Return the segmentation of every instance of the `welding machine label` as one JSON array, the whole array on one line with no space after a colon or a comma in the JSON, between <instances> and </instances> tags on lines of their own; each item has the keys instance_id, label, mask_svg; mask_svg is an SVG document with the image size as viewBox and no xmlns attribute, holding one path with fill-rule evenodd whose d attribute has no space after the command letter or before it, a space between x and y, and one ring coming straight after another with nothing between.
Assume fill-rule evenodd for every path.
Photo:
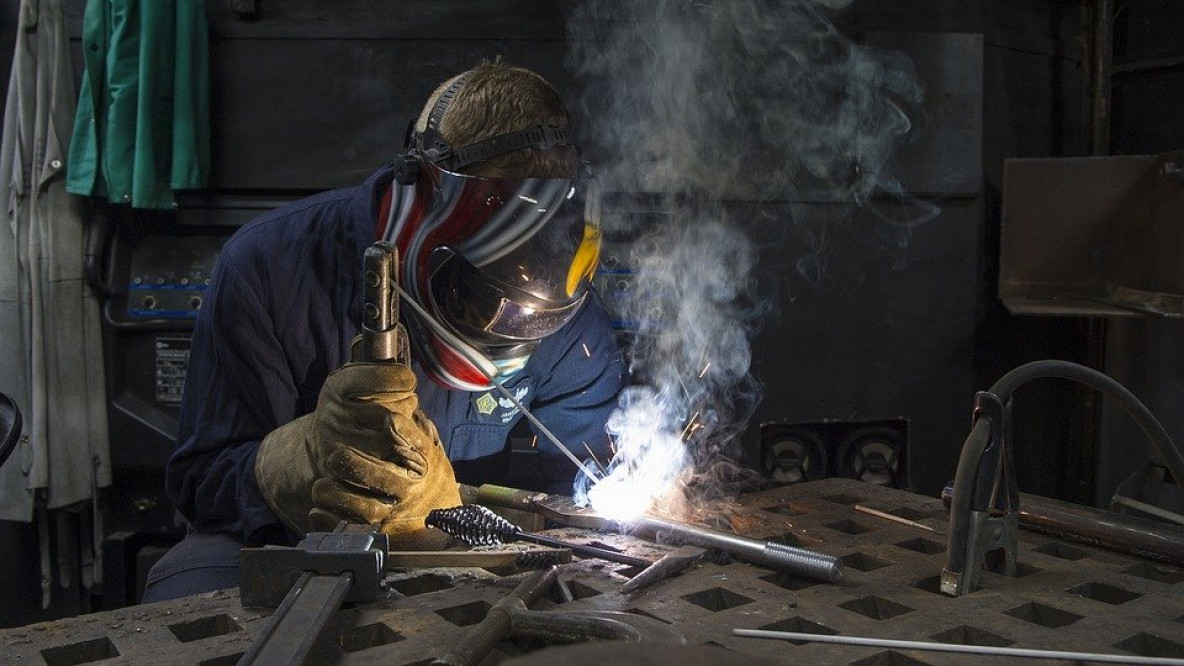
<instances>
[{"instance_id":1,"label":"welding machine label","mask_svg":"<svg viewBox=\"0 0 1184 666\"><path fill-rule=\"evenodd\" d=\"M473 403L478 421L482 423L508 424L520 411L515 403L499 391L487 391L474 398ZM519 403L525 403L534 383L528 380L522 382L519 386L508 389Z\"/></svg>"}]
</instances>

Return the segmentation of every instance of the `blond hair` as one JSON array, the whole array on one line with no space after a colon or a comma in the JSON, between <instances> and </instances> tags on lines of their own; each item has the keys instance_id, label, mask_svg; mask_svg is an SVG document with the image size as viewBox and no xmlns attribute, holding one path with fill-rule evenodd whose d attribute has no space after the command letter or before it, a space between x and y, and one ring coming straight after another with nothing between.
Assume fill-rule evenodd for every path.
<instances>
[{"instance_id":1,"label":"blond hair","mask_svg":"<svg viewBox=\"0 0 1184 666\"><path fill-rule=\"evenodd\" d=\"M527 69L506 65L498 58L450 78L441 84L428 99L415 127L417 133L423 133L438 102L455 82L464 79L438 121L437 131L456 150L490 137L523 130L540 125L560 127L569 126L569 116L557 91L543 77ZM498 155L461 169L466 174L487 177L575 177L579 168L579 156L575 146L557 146L546 149L525 148Z\"/></svg>"}]
</instances>

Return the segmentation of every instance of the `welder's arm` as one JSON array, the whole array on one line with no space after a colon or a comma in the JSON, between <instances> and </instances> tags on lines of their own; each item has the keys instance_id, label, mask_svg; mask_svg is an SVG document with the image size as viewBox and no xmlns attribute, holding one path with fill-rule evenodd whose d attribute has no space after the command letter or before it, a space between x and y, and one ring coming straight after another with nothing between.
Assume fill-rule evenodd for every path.
<instances>
[{"instance_id":1,"label":"welder's arm","mask_svg":"<svg viewBox=\"0 0 1184 666\"><path fill-rule=\"evenodd\" d=\"M315 411L278 428L263 439L256 457L255 474L261 492L271 508L290 527L300 532L331 529L342 519L379 526L400 548L429 547L435 540L446 541L446 535L425 529L425 519L429 511L461 504L455 477L434 425L420 410L405 332L398 323L398 297L393 287L397 276L397 250L380 241L366 250L363 263L363 309L362 334L354 342L351 361L329 375L320 391Z\"/></svg>"},{"instance_id":2,"label":"welder's arm","mask_svg":"<svg viewBox=\"0 0 1184 666\"><path fill-rule=\"evenodd\" d=\"M419 410L415 375L406 364L383 362L351 362L329 375L320 393L316 410L274 430L263 439L256 457L255 474L260 490L274 512L294 531L329 530L341 519L377 525L402 547L428 547L432 534L424 532L424 519L430 510L461 505L456 479L433 424Z\"/></svg>"}]
</instances>

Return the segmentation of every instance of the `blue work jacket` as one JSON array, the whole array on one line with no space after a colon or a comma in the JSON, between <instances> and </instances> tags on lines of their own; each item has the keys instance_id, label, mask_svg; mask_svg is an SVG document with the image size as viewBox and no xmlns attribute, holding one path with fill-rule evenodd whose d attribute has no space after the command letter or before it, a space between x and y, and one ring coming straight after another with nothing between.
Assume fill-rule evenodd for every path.
<instances>
[{"instance_id":1,"label":"blue work jacket","mask_svg":"<svg viewBox=\"0 0 1184 666\"><path fill-rule=\"evenodd\" d=\"M168 463L166 481L169 498L197 531L229 534L250 543L280 542L292 539L269 508L255 483L254 464L259 443L272 429L313 411L326 376L348 360L351 341L358 332L362 299L361 270L364 251L374 240L380 199L393 179L389 165L375 173L362 186L325 192L269 212L243 226L227 241L220 255L195 326L180 421L179 446ZM603 429L625 379L625 371L608 316L594 291L571 322L541 342L524 369L503 384L572 451L592 449L600 460L607 460L608 439ZM498 393L451 391L431 382L417 366L417 391L423 411L434 422L461 482L480 483L484 460L506 448L510 430L523 414ZM539 467L556 480L573 474L575 467L552 444L538 437ZM411 308L400 308L405 318Z\"/></svg>"}]
</instances>

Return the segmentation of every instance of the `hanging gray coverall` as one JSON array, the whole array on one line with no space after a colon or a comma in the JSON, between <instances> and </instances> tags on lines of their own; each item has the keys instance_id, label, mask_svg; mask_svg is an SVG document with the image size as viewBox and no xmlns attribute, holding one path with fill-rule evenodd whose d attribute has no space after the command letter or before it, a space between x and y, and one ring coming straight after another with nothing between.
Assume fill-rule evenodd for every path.
<instances>
[{"instance_id":1,"label":"hanging gray coverall","mask_svg":"<svg viewBox=\"0 0 1184 666\"><path fill-rule=\"evenodd\" d=\"M25 416L22 443L0 472L0 520L31 521L36 490L44 489L45 508L56 510L94 497L98 488L111 484L101 339L99 305L84 280L85 201L65 192L65 162L75 114L75 88L62 0L22 0L0 152L0 337L0 390L14 398Z\"/></svg>"}]
</instances>

